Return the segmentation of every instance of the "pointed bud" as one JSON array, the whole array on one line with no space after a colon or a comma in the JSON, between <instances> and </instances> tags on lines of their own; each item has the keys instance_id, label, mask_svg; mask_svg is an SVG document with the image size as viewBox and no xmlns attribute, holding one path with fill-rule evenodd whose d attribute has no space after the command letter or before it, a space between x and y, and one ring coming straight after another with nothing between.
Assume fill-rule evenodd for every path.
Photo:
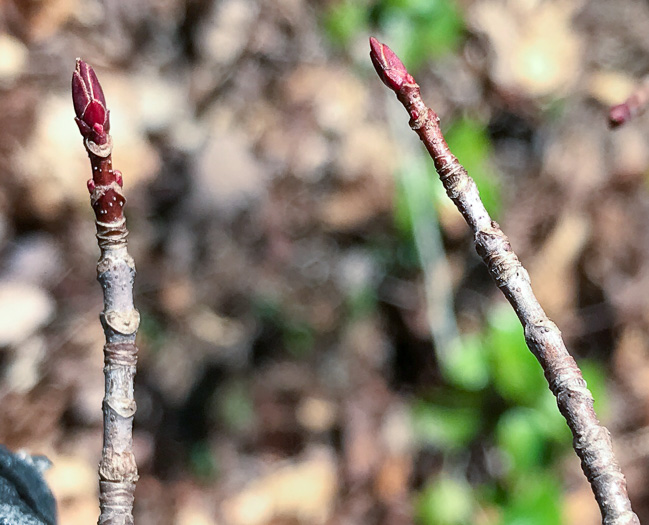
<instances>
[{"instance_id":1,"label":"pointed bud","mask_svg":"<svg viewBox=\"0 0 649 525\"><path fill-rule=\"evenodd\" d=\"M110 129L109 118L109 112L106 108L106 101L100 84L92 67L80 59L77 59L75 70L72 77L72 94L74 109L76 115L75 119L82 135L97 144L103 144L107 142L107 135Z\"/></svg>"},{"instance_id":2,"label":"pointed bud","mask_svg":"<svg viewBox=\"0 0 649 525\"><path fill-rule=\"evenodd\" d=\"M399 91L404 84L414 84L414 79L407 71L404 65L394 52L386 45L381 43L375 38L371 36L370 41L371 52L370 57L375 68L380 78L386 86L395 91Z\"/></svg>"},{"instance_id":3,"label":"pointed bud","mask_svg":"<svg viewBox=\"0 0 649 525\"><path fill-rule=\"evenodd\" d=\"M624 124L631 119L631 112L629 107L627 103L623 103L612 107L609 112L609 128L616 128Z\"/></svg>"}]
</instances>

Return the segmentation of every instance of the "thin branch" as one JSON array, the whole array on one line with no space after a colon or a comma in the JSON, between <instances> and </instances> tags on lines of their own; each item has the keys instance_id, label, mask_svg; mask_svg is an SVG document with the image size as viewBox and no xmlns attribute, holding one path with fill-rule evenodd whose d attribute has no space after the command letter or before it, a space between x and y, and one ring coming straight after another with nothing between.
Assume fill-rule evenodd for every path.
<instances>
[{"instance_id":1,"label":"thin branch","mask_svg":"<svg viewBox=\"0 0 649 525\"><path fill-rule=\"evenodd\" d=\"M83 137L92 168L92 178L88 182L92 208L95 214L98 244L101 252L97 267L98 279L103 289L104 308L100 316L106 339L104 351L105 396L103 402L104 431L102 457L99 468L100 484L100 508L99 525L133 525L132 513L135 485L138 478L137 468L132 448L132 427L136 407L134 399L134 378L136 370L137 352L135 340L140 318L133 304L134 262L127 250L127 232L123 210L126 200L123 194L121 172L112 168L109 114L102 89L92 68L78 58L72 80L72 94L77 124Z\"/></svg>"},{"instance_id":2,"label":"thin branch","mask_svg":"<svg viewBox=\"0 0 649 525\"><path fill-rule=\"evenodd\" d=\"M568 352L559 330L542 309L532 290L529 276L513 251L508 239L495 221L491 219L480 198L476 184L449 149L440 129L438 116L422 101L419 87L398 57L385 45L371 37L371 59L380 78L394 92L411 117L410 126L419 136L431 156L444 187L473 232L477 252L486 264L492 277L514 309L523 327L527 345L541 365L552 392L556 397L558 406L573 434L573 446L581 461L582 469L590 483L601 512L603 525L639 525L639 519L633 511L627 494L626 481L614 456L609 431L599 423L593 408L593 398L574 359Z\"/></svg>"},{"instance_id":3,"label":"thin branch","mask_svg":"<svg viewBox=\"0 0 649 525\"><path fill-rule=\"evenodd\" d=\"M649 104L649 79L647 78L638 85L634 91L622 104L616 105L610 108L608 118L610 128L616 128L626 123L635 117L643 113Z\"/></svg>"}]
</instances>

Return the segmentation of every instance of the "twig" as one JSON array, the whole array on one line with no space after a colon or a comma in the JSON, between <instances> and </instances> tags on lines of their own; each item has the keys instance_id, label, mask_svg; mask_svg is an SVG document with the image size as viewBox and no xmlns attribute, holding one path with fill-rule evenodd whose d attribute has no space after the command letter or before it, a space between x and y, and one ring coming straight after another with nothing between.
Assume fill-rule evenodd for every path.
<instances>
[{"instance_id":1,"label":"twig","mask_svg":"<svg viewBox=\"0 0 649 525\"><path fill-rule=\"evenodd\" d=\"M643 113L649 103L649 79L645 79L623 103L610 108L608 117L610 128L616 128L624 124L633 118Z\"/></svg>"},{"instance_id":2,"label":"twig","mask_svg":"<svg viewBox=\"0 0 649 525\"><path fill-rule=\"evenodd\" d=\"M101 253L97 267L98 278L103 290L104 308L100 316L106 339L104 351L105 396L103 402L104 431L102 457L99 468L100 484L100 508L99 525L133 525L132 513L135 485L138 477L136 464L132 449L132 435L133 419L136 407L133 395L137 356L135 340L140 318L133 304L134 262L127 250L127 232L123 208L126 201L123 193L121 172L112 168L112 140L109 134L109 113L102 89L92 68L78 58L72 80L72 95L77 124L83 137L92 168L92 178L87 183L96 220L97 238Z\"/></svg>"},{"instance_id":3,"label":"twig","mask_svg":"<svg viewBox=\"0 0 649 525\"><path fill-rule=\"evenodd\" d=\"M398 57L385 45L371 37L371 60L379 76L386 86L393 90L411 117L410 126L419 136L431 156L446 191L474 233L476 250L486 264L492 277L514 309L523 327L527 345L540 363L552 393L556 396L558 406L573 434L573 446L581 461L582 469L590 483L601 512L603 525L639 525L639 519L632 510L626 487L626 481L614 456L609 431L599 423L593 408L593 398L576 363L566 348L558 328L546 315L532 291L529 276L513 251L508 239L495 221L491 219L480 198L476 184L449 149L440 130L438 116L422 101L419 87Z\"/></svg>"}]
</instances>

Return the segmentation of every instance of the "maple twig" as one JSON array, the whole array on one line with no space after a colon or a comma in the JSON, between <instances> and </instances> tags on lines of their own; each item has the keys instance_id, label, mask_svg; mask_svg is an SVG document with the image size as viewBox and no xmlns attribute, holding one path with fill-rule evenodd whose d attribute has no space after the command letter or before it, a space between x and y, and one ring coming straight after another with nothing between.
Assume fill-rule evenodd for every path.
<instances>
[{"instance_id":1,"label":"maple twig","mask_svg":"<svg viewBox=\"0 0 649 525\"><path fill-rule=\"evenodd\" d=\"M614 455L609 431L599 423L593 407L593 398L574 359L568 352L558 328L546 315L532 291L529 275L513 251L509 241L496 222L491 219L480 198L476 184L449 149L440 129L438 115L422 101L419 87L395 53L372 37L370 41L372 63L384 84L394 91L410 116L410 126L418 135L431 156L447 194L455 204L473 232L476 250L486 264L492 277L514 309L523 327L526 343L541 365L552 392L556 397L559 410L566 420L573 434L573 446L581 461L582 469L590 483L601 512L603 525L639 525L639 519L633 511L628 497L625 479Z\"/></svg>"},{"instance_id":2,"label":"maple twig","mask_svg":"<svg viewBox=\"0 0 649 525\"><path fill-rule=\"evenodd\" d=\"M649 104L649 79L646 79L639 84L631 95L623 103L610 107L608 118L610 128L616 128L626 123L635 117L643 113Z\"/></svg>"},{"instance_id":3,"label":"maple twig","mask_svg":"<svg viewBox=\"0 0 649 525\"><path fill-rule=\"evenodd\" d=\"M132 513L135 485L138 478L137 468L132 448L132 427L136 407L134 399L134 378L136 370L137 352L135 340L140 318L133 304L134 262L127 250L127 232L123 208L126 201L123 194L121 173L112 167L112 140L110 134L109 114L103 92L93 68L78 58L72 80L72 96L76 116L75 120L83 137L92 168L92 177L88 182L91 204L96 217L97 238L101 254L97 266L98 279L103 290L104 308L100 317L106 340L104 352L105 395L102 406L104 423L103 449L99 469L100 485L100 508L99 525L133 525Z\"/></svg>"}]
</instances>

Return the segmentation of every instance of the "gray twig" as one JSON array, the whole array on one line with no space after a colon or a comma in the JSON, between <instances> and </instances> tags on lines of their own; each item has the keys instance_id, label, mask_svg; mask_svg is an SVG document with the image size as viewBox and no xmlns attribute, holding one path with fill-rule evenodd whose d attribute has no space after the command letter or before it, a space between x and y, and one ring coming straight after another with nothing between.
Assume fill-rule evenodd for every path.
<instances>
[{"instance_id":1,"label":"gray twig","mask_svg":"<svg viewBox=\"0 0 649 525\"><path fill-rule=\"evenodd\" d=\"M573 447L581 461L582 470L590 483L601 512L603 525L639 525L639 519L632 510L624 478L613 452L610 434L599 422L593 408L593 398L574 359L568 352L558 328L546 315L532 291L529 275L513 251L509 241L496 222L491 219L480 198L476 184L450 150L439 127L439 119L435 112L424 104L418 85L397 56L385 45L371 37L371 59L382 81L394 91L410 116L410 126L418 135L428 151L446 191L473 232L476 250L487 266L492 277L514 309L523 327L527 345L541 365L552 392L556 397L558 406L573 434Z\"/></svg>"},{"instance_id":2,"label":"gray twig","mask_svg":"<svg viewBox=\"0 0 649 525\"><path fill-rule=\"evenodd\" d=\"M133 303L133 285L135 274L135 265L127 250L127 232L123 210L126 200L123 194L121 173L112 167L112 142L109 132L109 114L102 89L92 68L78 58L72 81L72 95L76 115L75 120L84 138L84 143L92 168L92 179L87 182L96 219L97 238L101 253L97 266L98 280L103 288L104 308L100 316L106 339L104 351L105 396L103 402L104 433L102 455L99 469L100 483L100 510L99 525L133 525L132 513L135 485L138 478L137 468L132 448L132 430L135 411L134 389L137 355L135 340L140 319Z\"/></svg>"}]
</instances>

